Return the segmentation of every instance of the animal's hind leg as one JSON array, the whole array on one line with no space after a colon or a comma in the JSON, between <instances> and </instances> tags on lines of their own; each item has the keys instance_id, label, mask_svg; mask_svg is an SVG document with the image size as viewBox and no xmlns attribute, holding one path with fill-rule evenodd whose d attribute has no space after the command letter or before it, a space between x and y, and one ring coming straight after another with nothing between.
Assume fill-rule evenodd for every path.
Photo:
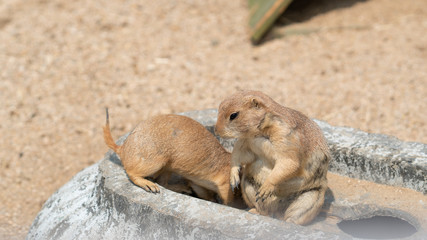
<instances>
[{"instance_id":1,"label":"animal's hind leg","mask_svg":"<svg viewBox=\"0 0 427 240\"><path fill-rule=\"evenodd\" d=\"M247 206L251 209L255 209L257 207L255 206L256 200L255 202L256 196L256 194L257 190L255 185L254 187L254 184L247 180L247 179L243 174L241 184L241 191L242 197ZM258 212L255 210L251 211L254 212Z\"/></svg>"},{"instance_id":2,"label":"animal's hind leg","mask_svg":"<svg viewBox=\"0 0 427 240\"><path fill-rule=\"evenodd\" d=\"M179 176L180 175L173 174L170 172L160 172L162 173L155 177L156 182L160 185L172 191L179 193L190 195L192 192L189 181L186 180Z\"/></svg>"},{"instance_id":3,"label":"animal's hind leg","mask_svg":"<svg viewBox=\"0 0 427 240\"><path fill-rule=\"evenodd\" d=\"M141 159L136 165L125 167L127 174L132 182L142 188L148 192L159 193L160 191L159 187L154 183L144 178L146 177L153 176L161 170L166 164L167 160L159 156L154 159L147 160Z\"/></svg>"},{"instance_id":4,"label":"animal's hind leg","mask_svg":"<svg viewBox=\"0 0 427 240\"><path fill-rule=\"evenodd\" d=\"M296 198L289 206L285 211L284 220L290 222L301 225L307 224L313 220L317 215L321 209L324 202L324 198L326 189L322 187L319 189L314 189L303 193Z\"/></svg>"},{"instance_id":5,"label":"animal's hind leg","mask_svg":"<svg viewBox=\"0 0 427 240\"><path fill-rule=\"evenodd\" d=\"M218 186L218 194L225 205L229 205L230 203L233 199L233 194L231 190L231 188L228 182L226 183Z\"/></svg>"},{"instance_id":6,"label":"animal's hind leg","mask_svg":"<svg viewBox=\"0 0 427 240\"><path fill-rule=\"evenodd\" d=\"M154 176L153 177L158 184L166 188L170 187L169 186L169 181L171 177L171 173L169 172L165 172L159 171L158 173L154 174Z\"/></svg>"},{"instance_id":7,"label":"animal's hind leg","mask_svg":"<svg viewBox=\"0 0 427 240\"><path fill-rule=\"evenodd\" d=\"M195 184L196 183L191 182L190 184L191 188L199 198L210 201L215 202L214 192L203 187Z\"/></svg>"}]
</instances>

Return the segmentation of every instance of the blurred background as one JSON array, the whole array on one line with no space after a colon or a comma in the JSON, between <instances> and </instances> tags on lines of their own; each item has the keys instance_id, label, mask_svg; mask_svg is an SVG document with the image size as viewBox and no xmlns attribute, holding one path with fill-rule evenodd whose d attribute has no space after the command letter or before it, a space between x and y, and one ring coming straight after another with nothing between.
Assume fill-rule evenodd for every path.
<instances>
[{"instance_id":1,"label":"blurred background","mask_svg":"<svg viewBox=\"0 0 427 240\"><path fill-rule=\"evenodd\" d=\"M63 0L0 0L0 239L23 239L38 211L51 194L78 172L101 159L107 150L102 137L102 127L105 122L105 106L109 107L113 136L117 138L129 131L141 120L157 114L216 108L223 98L241 89L250 89L263 91L281 104L298 110L309 116L337 126L348 126L370 132L392 135L402 140L427 143L427 0L295 0L279 18L271 30L257 46L251 44L248 28L249 9L247 1L207 0L154 1L132 0L67 1Z\"/></svg>"}]
</instances>

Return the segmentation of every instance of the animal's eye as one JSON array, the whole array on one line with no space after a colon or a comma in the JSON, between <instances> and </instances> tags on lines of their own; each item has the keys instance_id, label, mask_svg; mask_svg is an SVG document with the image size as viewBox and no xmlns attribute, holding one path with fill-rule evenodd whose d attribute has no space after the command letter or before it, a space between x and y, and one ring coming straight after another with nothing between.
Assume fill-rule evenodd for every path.
<instances>
[{"instance_id":1,"label":"animal's eye","mask_svg":"<svg viewBox=\"0 0 427 240\"><path fill-rule=\"evenodd\" d=\"M239 114L239 112L234 112L236 113L232 113L230 116L230 121L235 119Z\"/></svg>"}]
</instances>

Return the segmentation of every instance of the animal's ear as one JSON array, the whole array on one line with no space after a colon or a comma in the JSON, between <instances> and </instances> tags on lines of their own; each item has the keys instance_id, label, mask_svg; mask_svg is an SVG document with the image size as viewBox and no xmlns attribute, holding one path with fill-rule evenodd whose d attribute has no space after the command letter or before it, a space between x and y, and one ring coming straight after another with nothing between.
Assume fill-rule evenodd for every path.
<instances>
[{"instance_id":1,"label":"animal's ear","mask_svg":"<svg viewBox=\"0 0 427 240\"><path fill-rule=\"evenodd\" d=\"M260 108L264 107L264 106L261 100L255 97L254 97L250 99L251 103L251 106L255 108Z\"/></svg>"}]
</instances>

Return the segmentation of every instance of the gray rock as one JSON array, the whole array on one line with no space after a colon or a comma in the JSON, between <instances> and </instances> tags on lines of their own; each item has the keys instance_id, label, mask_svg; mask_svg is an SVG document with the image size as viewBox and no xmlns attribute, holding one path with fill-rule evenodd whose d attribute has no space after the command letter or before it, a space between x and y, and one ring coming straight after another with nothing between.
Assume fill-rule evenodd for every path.
<instances>
[{"instance_id":1,"label":"gray rock","mask_svg":"<svg viewBox=\"0 0 427 240\"><path fill-rule=\"evenodd\" d=\"M427 183L427 145L421 143L401 141L394 137L381 134L373 134L346 127L335 127L320 121L316 121L324 133L330 147L333 159L331 162L329 170L342 175L389 185L410 188L427 194L426 181Z\"/></svg>"}]
</instances>

